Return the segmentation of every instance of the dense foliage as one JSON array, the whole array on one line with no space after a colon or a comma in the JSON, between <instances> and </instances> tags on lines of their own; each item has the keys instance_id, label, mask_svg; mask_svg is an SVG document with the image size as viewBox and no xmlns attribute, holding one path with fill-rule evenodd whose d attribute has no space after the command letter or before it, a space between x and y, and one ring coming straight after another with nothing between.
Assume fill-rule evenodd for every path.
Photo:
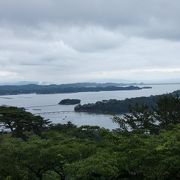
<instances>
[{"instance_id":1,"label":"dense foliage","mask_svg":"<svg viewBox=\"0 0 180 180\"><path fill-rule=\"evenodd\" d=\"M121 130L128 131L128 130L145 133L153 134L157 134L161 131L160 130L169 128L170 125L175 125L179 123L180 123L180 100L179 96L168 95L166 96L161 96L157 99L156 104L152 107L146 104L137 104L134 106L131 105L130 108L129 113L125 114L124 115L120 117L116 116L114 118L114 122L118 123L120 127Z\"/></svg>"},{"instance_id":2,"label":"dense foliage","mask_svg":"<svg viewBox=\"0 0 180 180\"><path fill-rule=\"evenodd\" d=\"M133 106L137 104L141 105L146 103L149 106L154 106L156 102L156 100L160 97L158 96L152 96L148 97L142 97L132 98L128 99L128 98L124 100L118 100L114 99L99 101L95 103L91 103L82 105L78 105L75 107L75 111L78 112L83 112L98 113L113 114L117 114L126 113L129 111L129 107L130 105Z\"/></svg>"},{"instance_id":3,"label":"dense foliage","mask_svg":"<svg viewBox=\"0 0 180 180\"><path fill-rule=\"evenodd\" d=\"M35 134L40 136L43 129L50 123L48 120L44 120L43 118L39 116L35 116L30 113L31 112L26 112L24 108L10 107L2 106L0 109L0 128L4 129L2 130L7 130L11 131L12 135L18 138L22 138L23 140L27 140L28 137L27 132L32 132Z\"/></svg>"},{"instance_id":4,"label":"dense foliage","mask_svg":"<svg viewBox=\"0 0 180 180\"><path fill-rule=\"evenodd\" d=\"M180 91L175 91L175 92L168 94L162 95L158 95L146 97L126 98L128 99L122 100L111 99L109 100L97 101L96 103L92 103L81 105L77 105L74 110L77 112L85 112L94 113L113 114L121 114L130 112L131 107L136 106L137 104L141 106L145 104L146 105L151 108L154 108L156 105L159 99L163 98L165 95L165 97L172 96L177 97L175 96L180 95Z\"/></svg>"},{"instance_id":5,"label":"dense foliage","mask_svg":"<svg viewBox=\"0 0 180 180\"><path fill-rule=\"evenodd\" d=\"M156 110L158 113L156 117L160 122L159 133L149 133L143 130L150 127L145 122L148 111L137 111L133 110L133 112L141 116L142 120L144 121L141 125L144 129L138 129L131 127L131 131L122 128L112 131L107 130L96 126L87 126L77 127L70 122L64 125L60 124L55 125L51 124L42 127L41 132L41 136L37 135L32 129L27 131L22 132L29 137L25 142L21 137L12 136L14 133L2 132L0 136L0 179L5 180L66 180L97 180L141 179L174 180L180 178L180 129L179 98L167 97L158 102ZM14 118L14 112L8 107L2 107L0 114L7 112L8 117ZM22 109L16 109L16 117L20 116ZM0 121L3 121L2 115ZM38 118L32 115L32 118ZM27 125L22 123L23 127ZM155 111L151 108L151 112ZM122 125L130 125L127 123Z\"/></svg>"}]
</instances>

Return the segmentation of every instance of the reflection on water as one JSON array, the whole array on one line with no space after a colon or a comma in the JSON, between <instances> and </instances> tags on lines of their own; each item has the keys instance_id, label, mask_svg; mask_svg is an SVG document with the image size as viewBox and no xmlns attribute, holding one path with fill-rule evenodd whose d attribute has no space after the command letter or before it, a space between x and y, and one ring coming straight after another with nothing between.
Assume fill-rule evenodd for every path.
<instances>
[{"instance_id":1,"label":"reflection on water","mask_svg":"<svg viewBox=\"0 0 180 180\"><path fill-rule=\"evenodd\" d=\"M57 105L63 99L70 98L81 99L81 104L88 103L93 103L97 101L112 99L117 99L121 100L127 98L146 96L155 95L173 92L174 91L180 89L180 84L174 84L172 85L152 85L152 89L147 89L128 91L116 91L96 92L92 92L61 94L56 94L38 95L34 94L22 95L0 96L0 105L6 105L22 107L26 108L26 110L31 112L34 114L40 115L47 119L49 119L55 123L65 123L69 121L79 126L82 125L96 125L107 128L112 129L118 126L112 122L112 116L108 115L95 114L83 113L78 113L74 112L74 105Z\"/></svg>"}]
</instances>

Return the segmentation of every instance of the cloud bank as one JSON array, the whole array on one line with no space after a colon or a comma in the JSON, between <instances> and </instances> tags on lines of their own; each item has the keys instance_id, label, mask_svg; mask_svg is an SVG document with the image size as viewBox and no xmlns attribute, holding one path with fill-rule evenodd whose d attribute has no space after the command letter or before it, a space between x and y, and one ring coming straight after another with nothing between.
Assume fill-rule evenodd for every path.
<instances>
[{"instance_id":1,"label":"cloud bank","mask_svg":"<svg viewBox=\"0 0 180 180\"><path fill-rule=\"evenodd\" d=\"M86 81L117 81L123 79L134 81L139 81L148 80L155 81L165 79L169 80L176 79L180 79L180 26L179 22L180 16L180 1L176 0L132 0L75 0L33 0L29 1L19 0L0 0L0 81L10 81L33 80L48 82L64 83Z\"/></svg>"}]
</instances>

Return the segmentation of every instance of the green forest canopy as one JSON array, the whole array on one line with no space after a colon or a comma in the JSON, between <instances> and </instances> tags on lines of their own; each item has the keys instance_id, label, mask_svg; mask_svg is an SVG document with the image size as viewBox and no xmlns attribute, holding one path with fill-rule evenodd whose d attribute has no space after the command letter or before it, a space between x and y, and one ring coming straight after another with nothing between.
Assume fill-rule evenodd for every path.
<instances>
[{"instance_id":1,"label":"green forest canopy","mask_svg":"<svg viewBox=\"0 0 180 180\"><path fill-rule=\"evenodd\" d=\"M10 118L13 129L11 132L1 132L0 137L0 179L5 180L9 179L18 180L60 180L85 180L97 180L142 179L156 179L160 180L169 179L180 179L180 121L180 99L175 97L168 97L157 102L157 110L148 109L146 106L139 106L133 108L131 116L125 117L122 119L115 118L120 128L112 131L94 126L85 126L77 127L71 123L63 124L52 124L48 121L44 121L41 117L33 115L22 109L11 107L0 107L0 123L1 127L12 128L8 125ZM152 120L150 117L155 115L159 122L158 131L152 131ZM19 127L23 133L14 133L13 131L18 131ZM130 132L125 126L131 126ZM135 118L135 124L131 121Z\"/></svg>"}]
</instances>

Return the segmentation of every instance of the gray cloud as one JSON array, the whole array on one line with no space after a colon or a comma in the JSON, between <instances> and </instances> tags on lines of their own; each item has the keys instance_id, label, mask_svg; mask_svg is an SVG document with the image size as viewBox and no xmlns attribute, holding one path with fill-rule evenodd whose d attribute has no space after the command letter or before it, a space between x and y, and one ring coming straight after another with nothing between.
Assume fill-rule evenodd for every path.
<instances>
[{"instance_id":1,"label":"gray cloud","mask_svg":"<svg viewBox=\"0 0 180 180\"><path fill-rule=\"evenodd\" d=\"M0 0L0 81L7 80L32 80L62 82L84 81L93 80L128 79L133 80L150 79L154 80L159 79L176 78L180 77L180 27L179 23L180 15L180 1L176 0L102 0L60 0L33 0L29 1L21 0Z\"/></svg>"},{"instance_id":2,"label":"gray cloud","mask_svg":"<svg viewBox=\"0 0 180 180\"><path fill-rule=\"evenodd\" d=\"M180 6L180 2L177 0L132 0L85 0L75 0L77 1L69 0L33 0L29 1L19 0L0 0L0 20L5 23L7 21L12 23L10 24L14 24L18 23L30 26L37 26L42 23L54 23L58 24L62 26L67 25L87 25L85 24L94 25L99 25L104 26L107 28L120 28L125 29L125 31L131 34L143 35L143 34L149 37L174 38L179 37L180 28L179 23L180 12L179 10Z\"/></svg>"}]
</instances>

